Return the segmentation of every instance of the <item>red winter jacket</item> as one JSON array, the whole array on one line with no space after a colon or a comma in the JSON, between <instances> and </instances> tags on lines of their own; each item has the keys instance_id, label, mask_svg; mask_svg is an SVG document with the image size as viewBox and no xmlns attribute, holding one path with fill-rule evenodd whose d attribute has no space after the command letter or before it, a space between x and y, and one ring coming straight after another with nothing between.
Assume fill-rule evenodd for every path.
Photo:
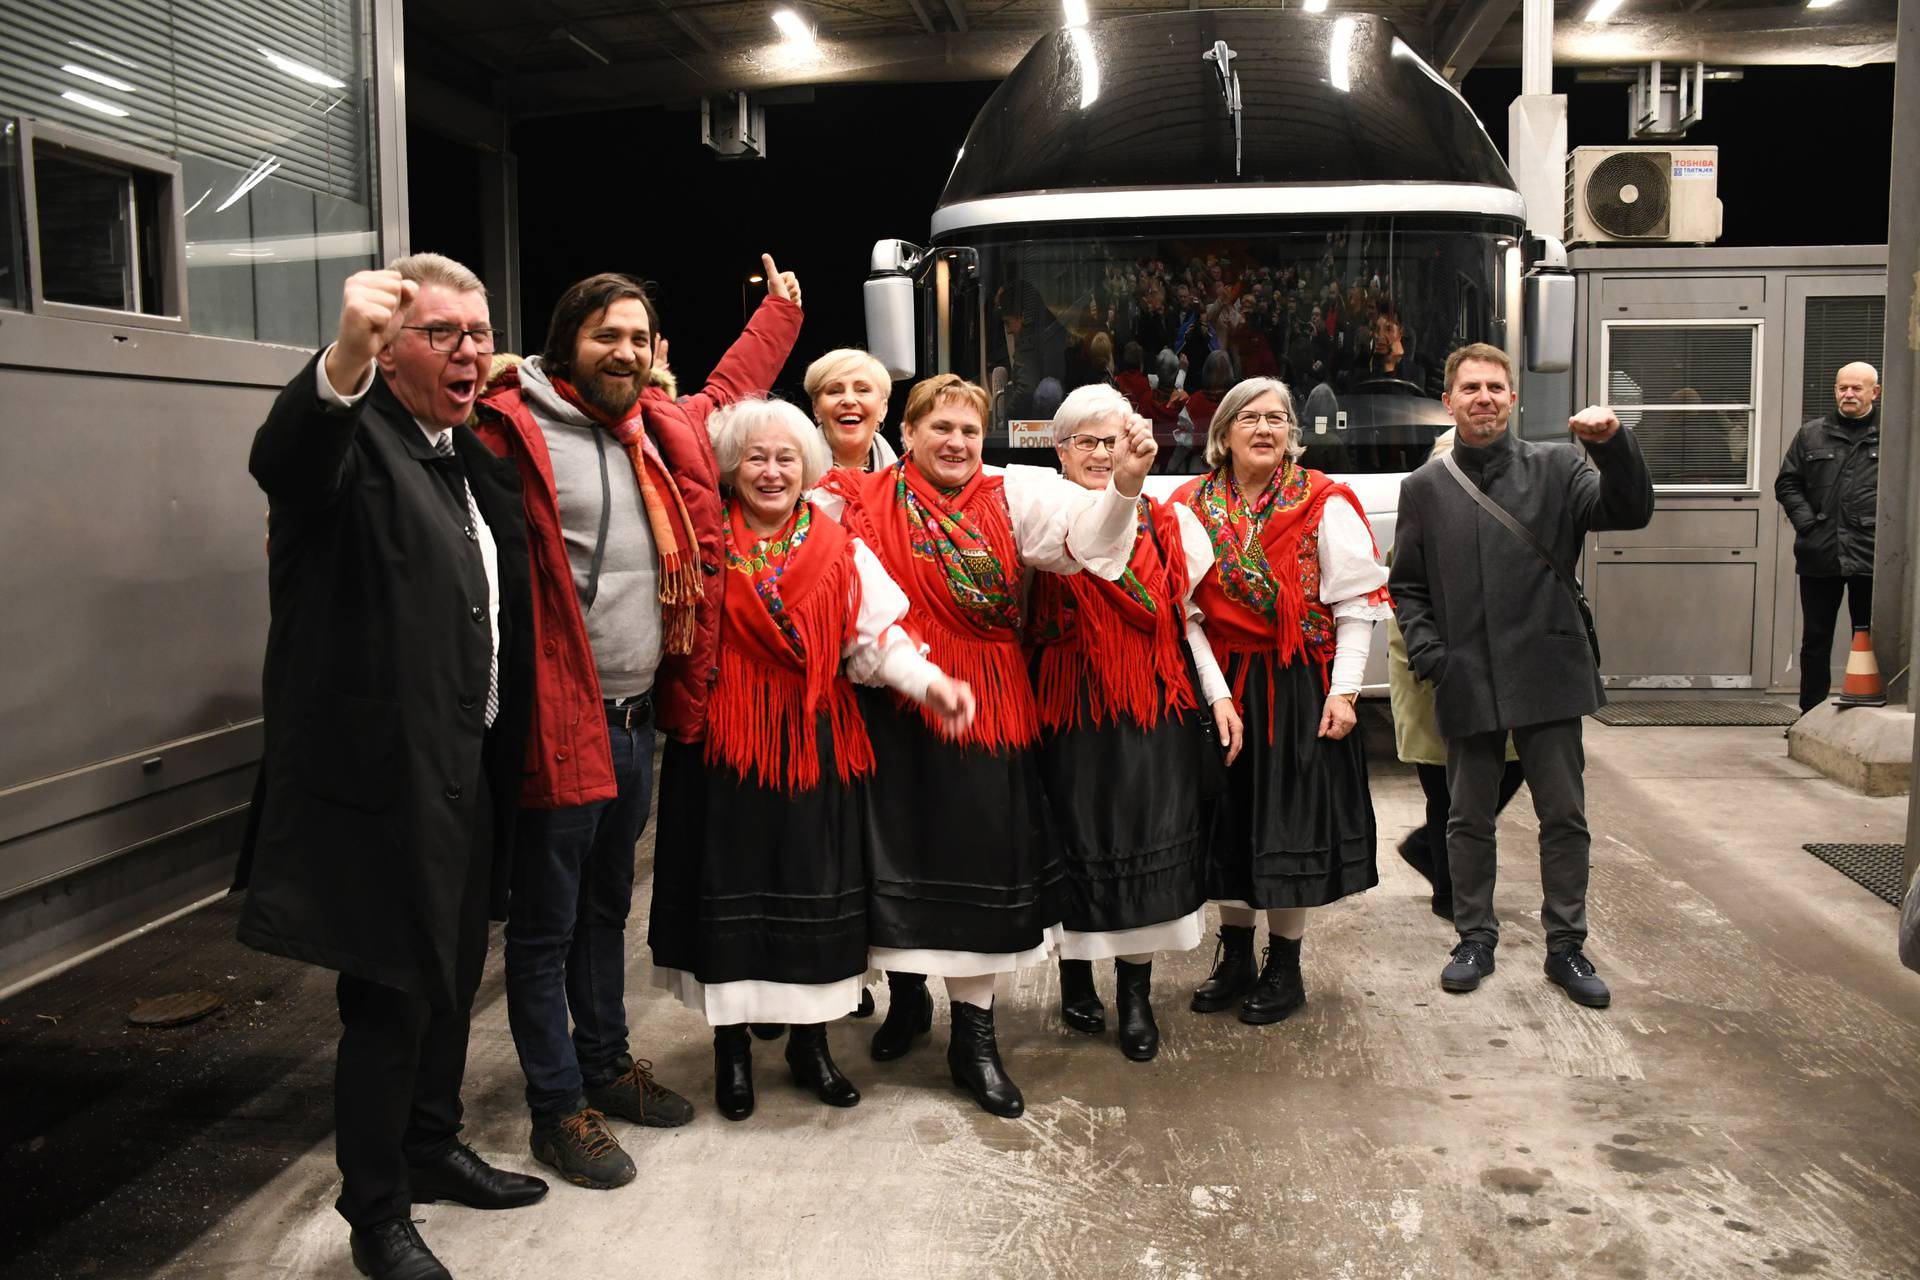
<instances>
[{"instance_id":1,"label":"red winter jacket","mask_svg":"<svg viewBox=\"0 0 1920 1280\"><path fill-rule=\"evenodd\" d=\"M535 693L521 803L532 808L571 807L615 798L617 790L598 678L561 531L556 488L544 435L522 398L516 369L499 376L480 402L476 434L498 454L517 461L523 488L532 564L535 664ZM801 327L802 311L791 303L769 296L721 360L701 392L676 400L661 386L647 385L639 402L649 440L679 485L694 526L706 592L698 607L692 653L664 657L654 685L656 723L679 741L695 741L702 735L707 694L716 673L724 556L717 469L705 423L714 410L744 397L766 393L790 354Z\"/></svg>"}]
</instances>

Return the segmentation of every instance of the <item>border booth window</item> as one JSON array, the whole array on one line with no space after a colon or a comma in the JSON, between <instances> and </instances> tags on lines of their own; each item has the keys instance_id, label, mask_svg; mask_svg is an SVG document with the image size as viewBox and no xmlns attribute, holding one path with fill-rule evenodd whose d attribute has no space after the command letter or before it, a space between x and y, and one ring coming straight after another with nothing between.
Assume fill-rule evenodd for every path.
<instances>
[{"instance_id":1,"label":"border booth window","mask_svg":"<svg viewBox=\"0 0 1920 1280\"><path fill-rule=\"evenodd\" d=\"M377 240L367 50L361 0L320 0L295 6L251 0L216 7L184 0L75 6L60 0L15 0L8 39L0 48L0 169L9 208L0 228L0 305L53 315L302 346L317 346L336 322L340 287L347 276L376 262Z\"/></svg>"}]
</instances>

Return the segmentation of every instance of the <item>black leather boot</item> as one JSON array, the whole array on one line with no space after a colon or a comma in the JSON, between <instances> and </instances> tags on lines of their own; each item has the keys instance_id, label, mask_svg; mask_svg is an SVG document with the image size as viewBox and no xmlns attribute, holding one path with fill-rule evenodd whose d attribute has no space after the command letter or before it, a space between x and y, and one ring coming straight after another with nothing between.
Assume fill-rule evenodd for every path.
<instances>
[{"instance_id":1,"label":"black leather boot","mask_svg":"<svg viewBox=\"0 0 1920 1280\"><path fill-rule=\"evenodd\" d=\"M1156 1056L1160 1042L1160 1035L1150 1003L1152 963L1134 964L1116 958L1116 999L1119 1045L1124 1055L1132 1061L1149 1061Z\"/></svg>"},{"instance_id":2,"label":"black leather boot","mask_svg":"<svg viewBox=\"0 0 1920 1280\"><path fill-rule=\"evenodd\" d=\"M1061 958L1058 962L1061 996L1061 1014L1063 1023L1071 1029L1090 1034L1102 1033L1105 1028L1104 1008L1096 990L1090 961Z\"/></svg>"},{"instance_id":3,"label":"black leather boot","mask_svg":"<svg viewBox=\"0 0 1920 1280\"><path fill-rule=\"evenodd\" d=\"M1258 982L1243 1001L1239 1017L1244 1024L1265 1025L1283 1020L1306 1003L1300 964L1301 939L1288 940L1276 934L1271 936Z\"/></svg>"},{"instance_id":4,"label":"black leather boot","mask_svg":"<svg viewBox=\"0 0 1920 1280\"><path fill-rule=\"evenodd\" d=\"M872 1037L870 1053L874 1061L888 1061L902 1057L911 1049L916 1038L931 1033L932 1001L925 975L888 972L887 979L890 996L889 1010Z\"/></svg>"},{"instance_id":5,"label":"black leather boot","mask_svg":"<svg viewBox=\"0 0 1920 1280\"><path fill-rule=\"evenodd\" d=\"M400 1217L373 1224L365 1229L352 1231L350 1238L351 1257L355 1269L372 1280L452 1280L451 1274L425 1244L409 1218Z\"/></svg>"},{"instance_id":6,"label":"black leather boot","mask_svg":"<svg viewBox=\"0 0 1920 1280\"><path fill-rule=\"evenodd\" d=\"M876 1006L872 991L863 986L860 995L860 1000L858 1006L850 1016L857 1018L869 1018L876 1012Z\"/></svg>"},{"instance_id":7,"label":"black leather boot","mask_svg":"<svg viewBox=\"0 0 1920 1280\"><path fill-rule=\"evenodd\" d=\"M1214 971L1195 991L1191 1001L1192 1011L1206 1013L1220 1011L1239 1001L1253 985L1257 977L1253 954L1253 926L1225 926L1220 927Z\"/></svg>"},{"instance_id":8,"label":"black leather boot","mask_svg":"<svg viewBox=\"0 0 1920 1280\"><path fill-rule=\"evenodd\" d=\"M755 1105L751 1068L751 1039L745 1025L734 1024L714 1027L715 1099L717 1108L725 1118L736 1121L745 1119L753 1113Z\"/></svg>"},{"instance_id":9,"label":"black leather boot","mask_svg":"<svg viewBox=\"0 0 1920 1280\"><path fill-rule=\"evenodd\" d=\"M1024 1100L1018 1087L1007 1074L999 1056L991 1007L983 1008L956 1000L952 1005L952 1020L948 1062L954 1083L971 1094L982 1109L1002 1118L1016 1118L1024 1112Z\"/></svg>"},{"instance_id":10,"label":"black leather boot","mask_svg":"<svg viewBox=\"0 0 1920 1280\"><path fill-rule=\"evenodd\" d=\"M825 1024L792 1024L785 1056L795 1083L812 1091L824 1104L839 1107L853 1107L862 1100L859 1091L840 1071L830 1055Z\"/></svg>"},{"instance_id":11,"label":"black leather boot","mask_svg":"<svg viewBox=\"0 0 1920 1280\"><path fill-rule=\"evenodd\" d=\"M753 1036L759 1040L768 1041L777 1039L788 1031L787 1024L763 1023L752 1023L748 1025Z\"/></svg>"}]
</instances>

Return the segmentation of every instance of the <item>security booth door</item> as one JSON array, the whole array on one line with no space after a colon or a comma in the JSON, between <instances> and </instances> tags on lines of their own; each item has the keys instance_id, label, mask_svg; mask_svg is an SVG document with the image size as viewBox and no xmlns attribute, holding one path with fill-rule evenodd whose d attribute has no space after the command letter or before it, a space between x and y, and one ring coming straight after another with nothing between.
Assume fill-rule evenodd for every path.
<instances>
[{"instance_id":1,"label":"security booth door","mask_svg":"<svg viewBox=\"0 0 1920 1280\"><path fill-rule=\"evenodd\" d=\"M1878 367L1883 359L1885 297L1884 276L1867 274L1789 276L1785 282L1787 327L1779 390L1783 421L1779 449L1762 461L1761 483L1769 495L1783 455L1802 424L1835 409L1834 388L1837 371L1847 363L1863 360ZM1777 687L1798 689L1800 678L1798 654L1802 622L1791 529L1776 502L1768 516L1777 523L1779 553L1776 558L1771 682ZM1841 604L1830 661L1833 690L1839 691L1851 638L1846 603Z\"/></svg>"},{"instance_id":2,"label":"security booth door","mask_svg":"<svg viewBox=\"0 0 1920 1280\"><path fill-rule=\"evenodd\" d=\"M1756 643L1771 572L1771 500L1763 494L1759 453L1767 372L1773 361L1766 278L1757 272L1734 275L1599 275L1589 294L1598 305L1589 334L1588 387L1592 400L1611 405L1640 440L1656 485L1657 513L1644 530L1599 533L1592 542L1588 582L1604 653L1603 676L1610 689L1750 689L1767 684L1767 656Z\"/></svg>"}]
</instances>

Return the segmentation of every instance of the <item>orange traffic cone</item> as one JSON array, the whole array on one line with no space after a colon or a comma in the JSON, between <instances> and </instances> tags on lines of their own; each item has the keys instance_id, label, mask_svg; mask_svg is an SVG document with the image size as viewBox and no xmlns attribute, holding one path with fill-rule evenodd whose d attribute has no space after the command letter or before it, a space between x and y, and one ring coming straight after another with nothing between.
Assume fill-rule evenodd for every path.
<instances>
[{"instance_id":1,"label":"orange traffic cone","mask_svg":"<svg viewBox=\"0 0 1920 1280\"><path fill-rule=\"evenodd\" d=\"M1836 704L1844 707L1861 706L1885 706L1887 700L1874 654L1869 627L1855 627L1841 692Z\"/></svg>"}]
</instances>

